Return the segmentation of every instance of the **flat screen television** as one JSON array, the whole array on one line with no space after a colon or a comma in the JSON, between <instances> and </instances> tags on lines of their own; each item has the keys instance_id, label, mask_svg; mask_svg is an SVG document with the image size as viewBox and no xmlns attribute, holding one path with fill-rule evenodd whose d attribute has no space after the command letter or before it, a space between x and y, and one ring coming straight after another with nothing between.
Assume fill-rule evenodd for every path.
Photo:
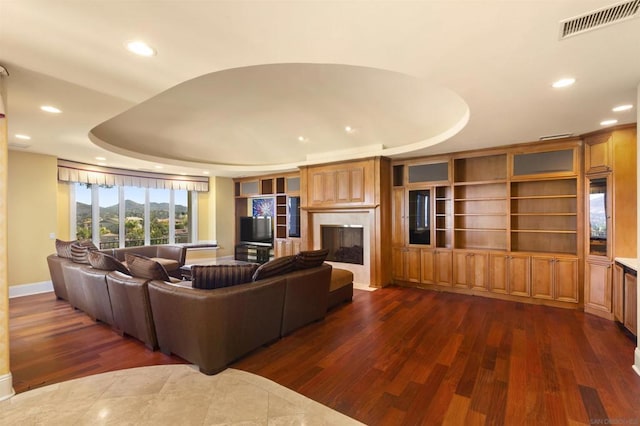
<instances>
[{"instance_id":1,"label":"flat screen television","mask_svg":"<svg viewBox=\"0 0 640 426\"><path fill-rule=\"evenodd\" d=\"M266 216L256 216L254 217L249 216L245 217L240 217L240 243L258 243L273 244L273 234L272 217Z\"/></svg>"}]
</instances>

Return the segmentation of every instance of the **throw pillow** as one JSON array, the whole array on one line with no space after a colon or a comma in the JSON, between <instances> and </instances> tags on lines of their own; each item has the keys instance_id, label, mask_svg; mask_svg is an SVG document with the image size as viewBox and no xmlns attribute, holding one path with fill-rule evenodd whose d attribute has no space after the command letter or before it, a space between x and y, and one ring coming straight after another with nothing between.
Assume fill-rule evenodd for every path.
<instances>
[{"instance_id":1,"label":"throw pillow","mask_svg":"<svg viewBox=\"0 0 640 426\"><path fill-rule=\"evenodd\" d=\"M71 245L77 242L76 240L72 241L61 241L63 240L56 239L55 244L57 256L70 259L72 258L71 249Z\"/></svg>"},{"instance_id":2,"label":"throw pillow","mask_svg":"<svg viewBox=\"0 0 640 426\"><path fill-rule=\"evenodd\" d=\"M149 279L155 280L170 281L170 277L164 267L160 263L145 256L127 253L125 253L125 259L128 269L133 277Z\"/></svg>"},{"instance_id":3,"label":"throw pillow","mask_svg":"<svg viewBox=\"0 0 640 426\"><path fill-rule=\"evenodd\" d=\"M192 281L192 287L202 289L213 289L231 286L251 282L254 273L259 266L255 264L240 265L209 265L205 266L199 265L195 265L191 267Z\"/></svg>"},{"instance_id":4,"label":"throw pillow","mask_svg":"<svg viewBox=\"0 0 640 426\"><path fill-rule=\"evenodd\" d=\"M71 257L74 263L78 263L85 264L89 264L88 257L87 257L89 252L98 250L98 248L94 245L92 241L88 240L81 240L83 241L78 241L71 244Z\"/></svg>"},{"instance_id":5,"label":"throw pillow","mask_svg":"<svg viewBox=\"0 0 640 426\"><path fill-rule=\"evenodd\" d=\"M129 271L125 265L117 259L105 253L98 251L90 251L87 256L89 263L93 268L102 270L113 271L118 271L128 275L130 275Z\"/></svg>"},{"instance_id":6,"label":"throw pillow","mask_svg":"<svg viewBox=\"0 0 640 426\"><path fill-rule=\"evenodd\" d=\"M328 254L328 249L321 249L319 250L303 251L299 253L295 256L295 263L296 269L306 269L316 267L322 265L326 258Z\"/></svg>"},{"instance_id":7,"label":"throw pillow","mask_svg":"<svg viewBox=\"0 0 640 426\"><path fill-rule=\"evenodd\" d=\"M295 266L294 262L295 256L286 256L284 257L278 258L268 262L258 267L253 276L253 281L256 281L267 278L284 274L295 270Z\"/></svg>"}]
</instances>

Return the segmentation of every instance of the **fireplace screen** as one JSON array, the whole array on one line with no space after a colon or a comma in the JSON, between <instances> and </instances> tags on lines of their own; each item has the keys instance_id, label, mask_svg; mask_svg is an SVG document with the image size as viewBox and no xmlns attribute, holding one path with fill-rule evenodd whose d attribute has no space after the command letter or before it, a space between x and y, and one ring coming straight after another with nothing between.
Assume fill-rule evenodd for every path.
<instances>
[{"instance_id":1,"label":"fireplace screen","mask_svg":"<svg viewBox=\"0 0 640 426\"><path fill-rule=\"evenodd\" d=\"M328 249L329 252L326 260L337 262L358 264L363 265L363 226L359 225L321 225L321 244L323 249Z\"/></svg>"}]
</instances>

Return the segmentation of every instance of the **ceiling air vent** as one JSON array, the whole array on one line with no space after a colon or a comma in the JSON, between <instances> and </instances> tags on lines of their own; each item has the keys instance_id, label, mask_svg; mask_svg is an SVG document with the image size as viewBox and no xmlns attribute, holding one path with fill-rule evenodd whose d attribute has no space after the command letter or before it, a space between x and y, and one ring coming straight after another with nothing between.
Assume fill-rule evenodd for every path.
<instances>
[{"instance_id":1,"label":"ceiling air vent","mask_svg":"<svg viewBox=\"0 0 640 426\"><path fill-rule=\"evenodd\" d=\"M560 134L548 135L539 137L540 142L541 141L552 140L570 137L573 136L573 133L562 133L564 134Z\"/></svg>"},{"instance_id":2,"label":"ceiling air vent","mask_svg":"<svg viewBox=\"0 0 640 426\"><path fill-rule=\"evenodd\" d=\"M576 35L595 29L640 16L640 0L631 0L622 2L561 21L560 39L564 39Z\"/></svg>"}]
</instances>

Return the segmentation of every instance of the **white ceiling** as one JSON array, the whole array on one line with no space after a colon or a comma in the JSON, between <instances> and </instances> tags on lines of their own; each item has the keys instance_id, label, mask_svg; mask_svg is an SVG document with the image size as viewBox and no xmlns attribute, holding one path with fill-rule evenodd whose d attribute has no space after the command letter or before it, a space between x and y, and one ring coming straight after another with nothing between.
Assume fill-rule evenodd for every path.
<instances>
[{"instance_id":1,"label":"white ceiling","mask_svg":"<svg viewBox=\"0 0 640 426\"><path fill-rule=\"evenodd\" d=\"M25 151L54 155L66 159L97 164L95 157L105 157L108 166L182 173L233 176L291 168L297 165L371 155L387 155L395 158L448 152L538 140L542 136L567 133L580 134L599 129L602 119L617 118L620 124L635 122L637 92L640 81L640 19L632 19L559 41L560 20L615 3L595 0L465 1L140 1L0 0L0 62L11 74L6 78L10 144L27 144ZM126 41L142 38L159 51L151 59L133 55L123 47ZM572 87L554 90L550 83L566 75L578 79ZM51 115L38 110L44 103L62 108L63 114ZM632 111L612 113L613 106L634 103ZM30 141L17 140L15 134L29 134Z\"/></svg>"}]
</instances>

